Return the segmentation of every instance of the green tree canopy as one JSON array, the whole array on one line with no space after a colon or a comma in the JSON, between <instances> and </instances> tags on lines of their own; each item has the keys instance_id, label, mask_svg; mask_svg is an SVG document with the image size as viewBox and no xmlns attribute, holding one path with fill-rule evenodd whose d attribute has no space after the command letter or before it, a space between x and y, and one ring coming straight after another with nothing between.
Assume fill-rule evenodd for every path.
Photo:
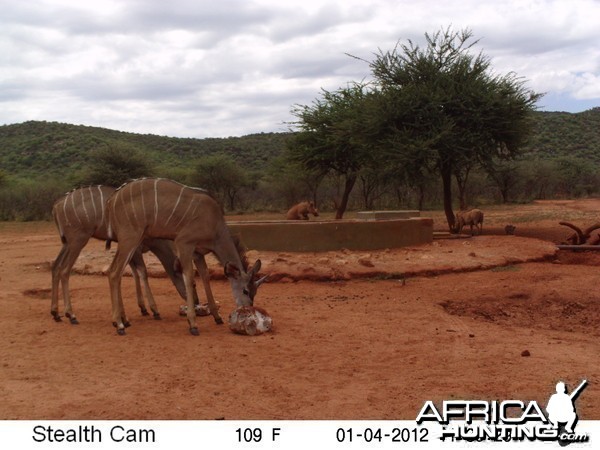
<instances>
[{"instance_id":1,"label":"green tree canopy","mask_svg":"<svg viewBox=\"0 0 600 450\"><path fill-rule=\"evenodd\" d=\"M138 151L132 148L125 146L108 147L98 150L93 156L79 183L82 184L99 184L117 187L130 180L153 175L153 171L151 166L147 159Z\"/></svg>"},{"instance_id":2,"label":"green tree canopy","mask_svg":"<svg viewBox=\"0 0 600 450\"><path fill-rule=\"evenodd\" d=\"M344 186L341 199L336 199L336 219L341 219L347 207L349 196L357 180L360 170L371 162L373 157L373 145L377 143L366 134L367 128L363 126L366 110L366 105L373 93L366 85L357 83L353 83L334 91L323 90L320 97L309 106L297 105L291 112L299 119L296 123L299 130L288 143L292 160L302 163L309 171L325 174L332 173L343 178Z\"/></svg>"},{"instance_id":3,"label":"green tree canopy","mask_svg":"<svg viewBox=\"0 0 600 450\"><path fill-rule=\"evenodd\" d=\"M192 183L207 190L231 210L235 209L235 204L241 189L252 185L251 179L233 159L227 155L223 154L217 154L202 158L198 161L195 171L191 176Z\"/></svg>"},{"instance_id":4,"label":"green tree canopy","mask_svg":"<svg viewBox=\"0 0 600 450\"><path fill-rule=\"evenodd\" d=\"M541 95L525 88L525 82L514 74L498 75L491 72L489 58L481 53L474 55L471 51L477 41L470 43L473 34L469 29L457 32L447 29L431 35L425 34L427 46L422 48L410 41L387 52L380 52L370 66L381 90L379 110L375 115L380 121L378 125L380 139L386 141L393 152L391 157L420 166L425 166L441 175L444 193L444 207L449 227L454 228L451 187L453 175L464 178L472 166L492 164L495 158L514 158L525 143L531 129L530 114Z\"/></svg>"},{"instance_id":5,"label":"green tree canopy","mask_svg":"<svg viewBox=\"0 0 600 450\"><path fill-rule=\"evenodd\" d=\"M423 49L409 40L407 44L399 44L391 51L379 52L369 64L375 80L372 84L354 83L333 92L325 91L309 106L297 106L292 112L297 118L299 131L291 141L292 157L309 168L337 174L346 180L336 217L340 219L346 207L348 198L360 172L383 175L393 166L400 176L422 191L422 184L427 178L427 172L440 174L442 180L444 207L449 227L453 230L455 218L452 207L452 177L456 177L460 190L462 207L468 174L475 165L492 166L496 160L514 158L525 143L531 129L530 114L541 95L526 88L525 82L514 74L500 75L491 72L489 58L481 53L472 54L472 34L469 29L454 33L449 28L430 35L425 33L426 45Z\"/></svg>"}]
</instances>

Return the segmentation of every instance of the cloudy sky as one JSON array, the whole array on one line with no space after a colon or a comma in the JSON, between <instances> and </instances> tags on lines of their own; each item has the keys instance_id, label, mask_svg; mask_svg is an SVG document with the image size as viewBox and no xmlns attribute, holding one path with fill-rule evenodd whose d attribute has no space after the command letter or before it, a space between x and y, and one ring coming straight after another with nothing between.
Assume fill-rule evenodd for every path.
<instances>
[{"instance_id":1,"label":"cloudy sky","mask_svg":"<svg viewBox=\"0 0 600 450\"><path fill-rule=\"evenodd\" d=\"M370 61L378 49L391 50L399 40L421 43L425 32L431 33L450 26L456 31L468 27L480 41L477 48L491 58L493 70L502 74L512 71L528 80L528 88L548 94L538 103L541 110L578 112L600 105L600 0L441 0L437 2L414 0L63 0L0 0L0 125L33 120L44 120L105 127L119 130L185 137L221 137L287 130L293 104L311 104L322 88L333 90L352 82L370 78L368 64L346 56L346 52Z\"/></svg>"}]
</instances>

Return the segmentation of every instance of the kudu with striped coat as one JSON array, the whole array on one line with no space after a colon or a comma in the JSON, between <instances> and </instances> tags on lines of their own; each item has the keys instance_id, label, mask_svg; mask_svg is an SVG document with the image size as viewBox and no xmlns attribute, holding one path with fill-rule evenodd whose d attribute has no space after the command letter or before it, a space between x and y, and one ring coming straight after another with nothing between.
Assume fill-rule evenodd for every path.
<instances>
[{"instance_id":1,"label":"kudu with striped coat","mask_svg":"<svg viewBox=\"0 0 600 450\"><path fill-rule=\"evenodd\" d=\"M62 321L58 309L59 288L61 284L66 317L74 324L79 323L72 309L69 288L69 280L71 271L82 250L92 237L104 241L108 239L106 201L115 192L115 188L97 185L73 190L55 202L51 211L60 235L62 247L52 266L52 284L51 313L56 321ZM180 296L185 299L186 295L182 274L175 270L175 258L172 241L156 239L144 241L144 245L133 254L130 264L135 282L138 305L143 315L148 315L142 292L142 285L155 319L161 318L148 283L147 270L142 255L142 251L148 250L155 254L164 267L167 274L175 286ZM205 285L207 296L212 296L210 288ZM194 288L193 294L196 304L199 301ZM203 259L202 255L194 256Z\"/></svg>"},{"instance_id":2,"label":"kudu with striped coat","mask_svg":"<svg viewBox=\"0 0 600 450\"><path fill-rule=\"evenodd\" d=\"M124 268L134 255L137 248L144 239L173 239L175 251L182 273L187 295L187 317L191 334L198 335L192 297L194 252L204 255L212 251L224 267L225 275L229 279L237 306L252 306L257 287L266 279L254 280L260 269L260 260L256 261L253 267L249 268L242 251L226 225L221 206L204 190L190 187L165 179L146 178L130 182L120 187L107 203L109 218L109 237L118 236L119 245L109 271L109 280L113 314L113 323L119 334L125 334L126 319L121 296L121 279ZM216 322L223 323L214 304L214 300L209 297L209 308Z\"/></svg>"}]
</instances>

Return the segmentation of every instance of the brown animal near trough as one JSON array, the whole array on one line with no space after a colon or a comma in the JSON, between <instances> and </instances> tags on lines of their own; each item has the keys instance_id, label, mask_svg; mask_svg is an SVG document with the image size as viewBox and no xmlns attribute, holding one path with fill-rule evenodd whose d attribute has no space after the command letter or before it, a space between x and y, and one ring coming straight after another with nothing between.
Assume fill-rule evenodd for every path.
<instances>
[{"instance_id":1,"label":"brown animal near trough","mask_svg":"<svg viewBox=\"0 0 600 450\"><path fill-rule=\"evenodd\" d=\"M288 211L286 215L286 220L309 220L309 213L316 217L320 215L313 201L303 201L291 207Z\"/></svg>"},{"instance_id":2,"label":"brown animal near trough","mask_svg":"<svg viewBox=\"0 0 600 450\"><path fill-rule=\"evenodd\" d=\"M204 190L186 186L168 179L146 178L127 183L120 187L107 202L109 221L109 241L118 236L119 246L109 270L109 280L112 305L113 324L117 329L118 334L125 334L126 318L121 296L121 280L124 269L144 239L168 239L173 241L178 265L181 269L186 290L187 312L190 334L199 335L194 311L193 286L194 251L204 255L212 251L224 268L224 272L230 283L237 306L252 306L257 289L266 278L255 280L261 264L259 259L250 269L242 247L231 235L224 218L221 206ZM209 308L217 324L223 323L213 298L208 298Z\"/></svg>"},{"instance_id":3,"label":"brown animal near trough","mask_svg":"<svg viewBox=\"0 0 600 450\"><path fill-rule=\"evenodd\" d=\"M52 281L51 314L56 321L62 321L58 309L59 285L62 289L65 314L72 324L79 324L73 311L69 289L69 278L73 267L82 250L91 238L102 240L108 240L106 202L115 191L113 187L97 185L76 189L71 191L55 202L52 209L52 214L62 242L62 247L52 266ZM148 315L142 292L142 286L155 319L161 318L149 285L147 271L142 255L146 251L150 251L156 255L182 298L187 298L182 274L175 270L175 257L172 241L157 239L151 239L144 242L133 255L129 264L131 268L136 287L137 301L142 315ZM200 303L194 288L193 294L196 304ZM212 295L209 286L204 285L208 295ZM195 257L204 259L202 255L195 255Z\"/></svg>"},{"instance_id":4,"label":"brown animal near trough","mask_svg":"<svg viewBox=\"0 0 600 450\"><path fill-rule=\"evenodd\" d=\"M462 229L465 225L470 225L470 230L472 236L473 234L473 226L475 226L480 236L482 233L482 228L483 224L484 216L483 212L479 209L472 209L468 211L461 210L457 212L456 217L456 233L461 233Z\"/></svg>"}]
</instances>

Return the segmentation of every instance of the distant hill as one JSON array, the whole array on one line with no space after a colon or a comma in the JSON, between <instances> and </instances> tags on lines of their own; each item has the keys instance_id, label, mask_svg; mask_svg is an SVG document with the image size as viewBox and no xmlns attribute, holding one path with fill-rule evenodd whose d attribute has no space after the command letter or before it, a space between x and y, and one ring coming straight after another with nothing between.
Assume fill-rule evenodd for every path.
<instances>
[{"instance_id":1,"label":"distant hill","mask_svg":"<svg viewBox=\"0 0 600 450\"><path fill-rule=\"evenodd\" d=\"M534 117L535 123L534 132L526 149L527 152L545 159L570 156L588 160L595 163L600 163L600 106L580 113L554 112L535 112Z\"/></svg>"},{"instance_id":2,"label":"distant hill","mask_svg":"<svg viewBox=\"0 0 600 450\"><path fill-rule=\"evenodd\" d=\"M117 131L103 128L42 121L30 121L24 123L0 126L0 169L12 176L37 178L42 175L71 173L84 167L95 151L108 148L139 151L155 166L163 169L182 167L193 163L201 157L218 153L223 153L230 156L243 167L256 170L264 168L270 159L282 153L290 133L267 133L253 134L241 137L196 139L168 137L148 134L139 134Z\"/></svg>"},{"instance_id":3,"label":"distant hill","mask_svg":"<svg viewBox=\"0 0 600 450\"><path fill-rule=\"evenodd\" d=\"M224 153L230 156L242 166L252 170L264 171L270 161L283 153L289 133L261 133L241 137L197 139L168 137L148 134L136 134L95 127L40 121L30 121L25 123L0 126L0 170L11 176L33 178L50 175L70 174L84 168L94 151L109 147L125 150L135 150L144 154L154 166L162 170L189 166L201 157L217 153ZM553 112L534 112L535 131L525 152L528 156L543 159L551 159L561 157L576 157L595 163L600 163L600 107L579 113Z\"/></svg>"}]
</instances>

